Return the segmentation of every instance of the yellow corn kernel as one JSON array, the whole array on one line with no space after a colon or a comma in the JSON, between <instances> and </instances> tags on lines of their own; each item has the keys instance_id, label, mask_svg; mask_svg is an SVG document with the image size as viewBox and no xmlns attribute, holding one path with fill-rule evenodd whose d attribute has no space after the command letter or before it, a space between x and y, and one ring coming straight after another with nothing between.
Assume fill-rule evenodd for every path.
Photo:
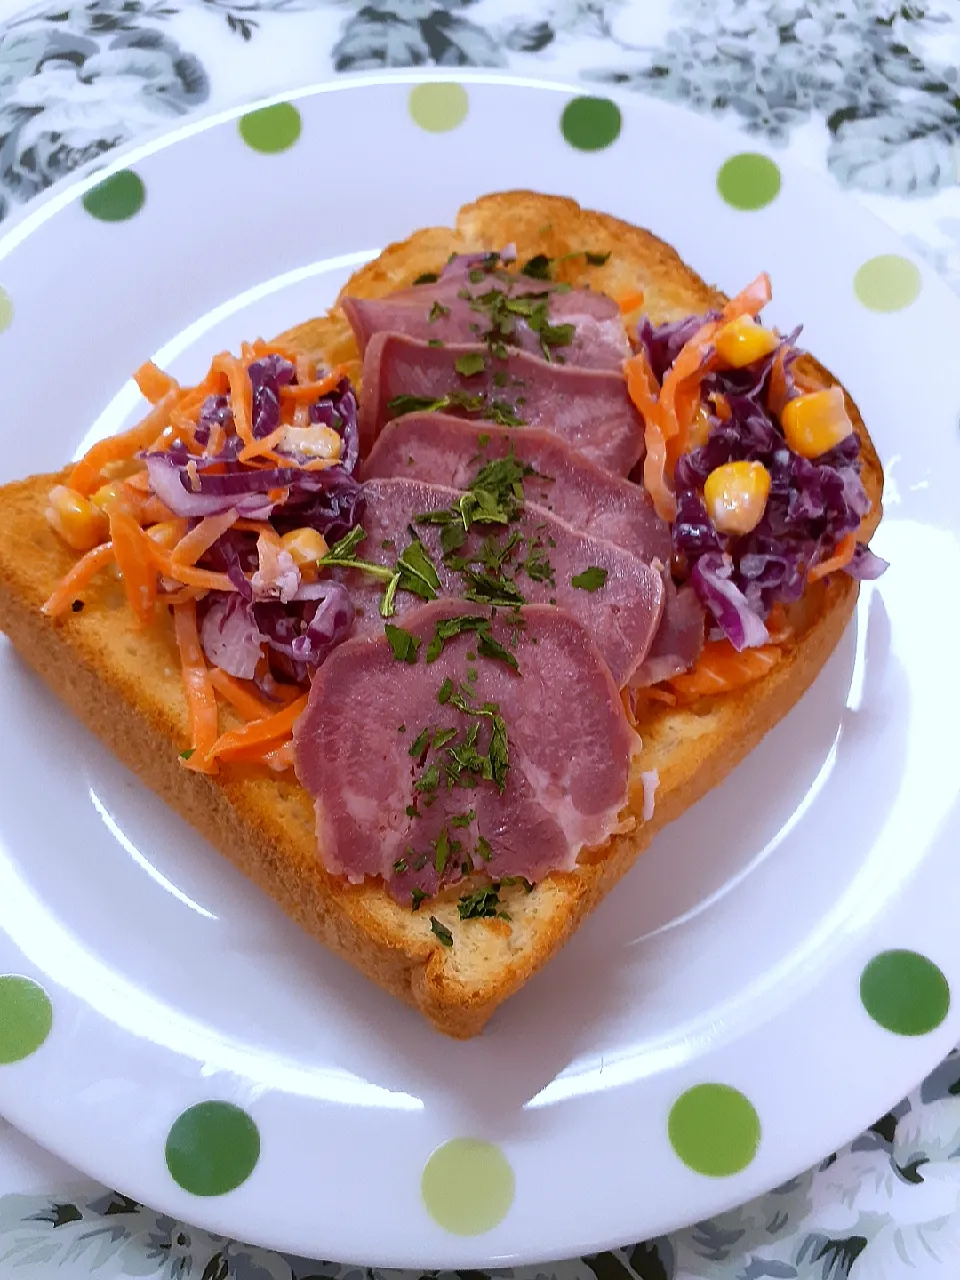
<instances>
[{"instance_id":1,"label":"yellow corn kernel","mask_svg":"<svg viewBox=\"0 0 960 1280\"><path fill-rule=\"evenodd\" d=\"M186 526L184 521L177 520L159 522L146 529L147 536L163 550L172 551L180 541Z\"/></svg>"},{"instance_id":2,"label":"yellow corn kernel","mask_svg":"<svg viewBox=\"0 0 960 1280\"><path fill-rule=\"evenodd\" d=\"M329 547L322 535L314 529L307 527L302 527L284 535L281 540L282 548L289 553L298 569L314 567L319 559L327 553Z\"/></svg>"},{"instance_id":3,"label":"yellow corn kernel","mask_svg":"<svg viewBox=\"0 0 960 1280\"><path fill-rule=\"evenodd\" d=\"M699 448L706 444L710 429L710 415L706 405L701 403L698 408L689 432L686 446L688 450Z\"/></svg>"},{"instance_id":4,"label":"yellow corn kernel","mask_svg":"<svg viewBox=\"0 0 960 1280\"><path fill-rule=\"evenodd\" d=\"M780 343L777 335L756 323L750 316L741 316L725 325L716 335L715 345L718 356L730 368L742 368L770 354Z\"/></svg>"},{"instance_id":5,"label":"yellow corn kernel","mask_svg":"<svg viewBox=\"0 0 960 1280\"><path fill-rule=\"evenodd\" d=\"M704 498L710 518L718 531L737 535L749 533L758 525L763 516L771 485L771 476L760 462L739 461L722 465L710 473L704 485Z\"/></svg>"},{"instance_id":6,"label":"yellow corn kernel","mask_svg":"<svg viewBox=\"0 0 960 1280\"><path fill-rule=\"evenodd\" d=\"M46 518L57 534L73 549L79 551L88 551L106 541L109 535L109 526L105 514L82 494L66 486L57 485L50 492Z\"/></svg>"},{"instance_id":7,"label":"yellow corn kernel","mask_svg":"<svg viewBox=\"0 0 960 1280\"><path fill-rule=\"evenodd\" d=\"M833 448L853 432L853 425L847 413L842 390L838 386L801 395L789 400L781 414L781 425L788 444L793 451L807 458L815 458Z\"/></svg>"},{"instance_id":8,"label":"yellow corn kernel","mask_svg":"<svg viewBox=\"0 0 960 1280\"><path fill-rule=\"evenodd\" d=\"M129 494L122 480L112 480L103 485L93 494L91 499L92 503L106 514L112 506L120 503L123 509L130 508Z\"/></svg>"}]
</instances>

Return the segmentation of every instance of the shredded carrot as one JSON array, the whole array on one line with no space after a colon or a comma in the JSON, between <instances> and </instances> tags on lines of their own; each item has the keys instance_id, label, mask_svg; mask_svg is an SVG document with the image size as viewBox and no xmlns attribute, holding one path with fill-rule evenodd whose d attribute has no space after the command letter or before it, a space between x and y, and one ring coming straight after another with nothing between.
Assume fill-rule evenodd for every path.
<instances>
[{"instance_id":1,"label":"shredded carrot","mask_svg":"<svg viewBox=\"0 0 960 1280\"><path fill-rule=\"evenodd\" d=\"M691 431L701 400L701 385L715 358L711 346L714 336L723 325L743 315L756 315L771 295L769 277L764 274L724 306L720 319L706 322L683 347L666 373L658 395L656 380L643 349L625 363L625 370L629 395L644 418L646 451L644 466L644 483L661 518L672 522L677 512L671 487L672 473L678 459L688 446Z\"/></svg>"},{"instance_id":2,"label":"shredded carrot","mask_svg":"<svg viewBox=\"0 0 960 1280\"><path fill-rule=\"evenodd\" d=\"M269 716L249 723L241 728L221 735L209 749L206 758L211 762L219 758L241 760L249 763L262 762L265 755L288 739L298 718L306 707L308 696L304 694L281 710Z\"/></svg>"},{"instance_id":3,"label":"shredded carrot","mask_svg":"<svg viewBox=\"0 0 960 1280\"><path fill-rule=\"evenodd\" d=\"M206 588L188 587L182 587L175 591L165 593L161 598L163 604L172 608L185 603L202 599L207 593Z\"/></svg>"},{"instance_id":4,"label":"shredded carrot","mask_svg":"<svg viewBox=\"0 0 960 1280\"><path fill-rule=\"evenodd\" d=\"M661 416L656 377L643 347L624 366L628 395L643 419L646 450L643 473L645 487L651 496L655 509L662 519L672 521L676 514L676 502L666 475L667 460L665 439L661 424Z\"/></svg>"},{"instance_id":5,"label":"shredded carrot","mask_svg":"<svg viewBox=\"0 0 960 1280\"><path fill-rule=\"evenodd\" d=\"M86 553L70 570L60 582L42 607L42 612L48 616L55 617L67 611L81 592L92 580L100 570L115 559L112 542L107 542Z\"/></svg>"},{"instance_id":6,"label":"shredded carrot","mask_svg":"<svg viewBox=\"0 0 960 1280\"><path fill-rule=\"evenodd\" d=\"M172 550L170 560L175 571L181 567L194 566L204 553L212 547L217 540L235 524L237 517L234 508L229 511L203 519L195 528L186 534Z\"/></svg>"},{"instance_id":7,"label":"shredded carrot","mask_svg":"<svg viewBox=\"0 0 960 1280\"><path fill-rule=\"evenodd\" d=\"M145 398L152 404L156 404L169 394L180 392L180 387L177 381L151 361L146 361L133 375L134 380Z\"/></svg>"},{"instance_id":8,"label":"shredded carrot","mask_svg":"<svg viewBox=\"0 0 960 1280\"><path fill-rule=\"evenodd\" d=\"M183 685L189 712L192 754L184 762L186 768L199 772L213 772L215 767L208 754L218 738L218 714L214 689L201 647L198 633L196 602L189 602L174 607L174 628L181 661Z\"/></svg>"},{"instance_id":9,"label":"shredded carrot","mask_svg":"<svg viewBox=\"0 0 960 1280\"><path fill-rule=\"evenodd\" d=\"M639 309L643 304L645 300L645 295L641 290L628 293L617 299L617 304L622 315L626 316Z\"/></svg>"},{"instance_id":10,"label":"shredded carrot","mask_svg":"<svg viewBox=\"0 0 960 1280\"><path fill-rule=\"evenodd\" d=\"M718 419L722 422L729 421L732 417L732 411L728 400L726 396L722 394L717 394L713 399L714 408Z\"/></svg>"},{"instance_id":11,"label":"shredded carrot","mask_svg":"<svg viewBox=\"0 0 960 1280\"><path fill-rule=\"evenodd\" d=\"M157 592L157 574L150 548L150 541L134 517L119 506L112 506L108 514L111 537L118 566L123 576L123 584L130 608L142 626L148 625L153 619Z\"/></svg>"},{"instance_id":12,"label":"shredded carrot","mask_svg":"<svg viewBox=\"0 0 960 1280\"><path fill-rule=\"evenodd\" d=\"M787 613L783 604L778 601L771 606L766 623L771 642L778 644L786 641L790 638L792 631Z\"/></svg>"},{"instance_id":13,"label":"shredded carrot","mask_svg":"<svg viewBox=\"0 0 960 1280\"><path fill-rule=\"evenodd\" d=\"M165 577L191 587L234 593L237 589L227 574L191 566L174 565L169 554L165 552L151 541L151 555L155 565Z\"/></svg>"},{"instance_id":14,"label":"shredded carrot","mask_svg":"<svg viewBox=\"0 0 960 1280\"><path fill-rule=\"evenodd\" d=\"M851 533L846 535L839 543L833 556L810 569L808 576L808 581L816 581L830 574L846 567L852 560L857 544L855 534Z\"/></svg>"},{"instance_id":15,"label":"shredded carrot","mask_svg":"<svg viewBox=\"0 0 960 1280\"><path fill-rule=\"evenodd\" d=\"M780 658L782 652L780 646L770 644L737 652L729 641L725 640L707 642L697 664L690 672L675 676L665 682L666 688L687 699L727 692L750 684L767 674Z\"/></svg>"},{"instance_id":16,"label":"shredded carrot","mask_svg":"<svg viewBox=\"0 0 960 1280\"><path fill-rule=\"evenodd\" d=\"M281 772L294 768L293 739L267 753L263 758L263 763L275 772Z\"/></svg>"},{"instance_id":17,"label":"shredded carrot","mask_svg":"<svg viewBox=\"0 0 960 1280\"><path fill-rule=\"evenodd\" d=\"M771 297L770 277L763 273L724 306L719 320L707 322L683 347L665 376L660 398L662 409L662 428L668 441L672 465L686 451L687 439L700 399L700 389L703 378L713 367L714 358L711 354L712 340L721 327L744 315L755 317Z\"/></svg>"},{"instance_id":18,"label":"shredded carrot","mask_svg":"<svg viewBox=\"0 0 960 1280\"><path fill-rule=\"evenodd\" d=\"M212 668L211 673L211 680L216 691L244 718L249 721L265 718L273 713L275 709L257 692L245 682L238 680L219 668Z\"/></svg>"},{"instance_id":19,"label":"shredded carrot","mask_svg":"<svg viewBox=\"0 0 960 1280\"><path fill-rule=\"evenodd\" d=\"M342 370L337 368L321 380L295 385L285 385L280 388L280 396L282 401L298 403L306 401L311 402L327 394L338 386L343 376Z\"/></svg>"},{"instance_id":20,"label":"shredded carrot","mask_svg":"<svg viewBox=\"0 0 960 1280\"><path fill-rule=\"evenodd\" d=\"M175 516L160 499L151 496L140 504L136 514L142 525L148 525L175 520Z\"/></svg>"},{"instance_id":21,"label":"shredded carrot","mask_svg":"<svg viewBox=\"0 0 960 1280\"><path fill-rule=\"evenodd\" d=\"M227 353L223 353L214 358L213 367L226 375L229 386L231 406L237 434L246 446L253 445L254 441L252 433L252 387L247 370L250 361L239 360Z\"/></svg>"},{"instance_id":22,"label":"shredded carrot","mask_svg":"<svg viewBox=\"0 0 960 1280\"><path fill-rule=\"evenodd\" d=\"M128 459L153 443L166 424L180 394L178 389L163 397L139 424L121 435L109 437L94 444L72 470L69 482L70 487L85 495L89 495L98 485L104 467L109 463Z\"/></svg>"}]
</instances>

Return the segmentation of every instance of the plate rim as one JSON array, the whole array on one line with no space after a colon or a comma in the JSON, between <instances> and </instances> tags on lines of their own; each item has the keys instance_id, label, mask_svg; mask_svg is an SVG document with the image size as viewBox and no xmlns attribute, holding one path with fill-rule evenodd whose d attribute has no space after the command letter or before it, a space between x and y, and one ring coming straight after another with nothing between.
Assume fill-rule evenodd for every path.
<instances>
[{"instance_id":1,"label":"plate rim","mask_svg":"<svg viewBox=\"0 0 960 1280\"><path fill-rule=\"evenodd\" d=\"M303 86L214 111L198 113L185 124L173 129L157 129L149 139L116 149L108 163L96 159L62 180L11 218L0 236L0 264L31 234L101 181L132 164L208 130L230 123L248 112L282 102L294 102L336 92L349 92L389 84L458 83L583 95L591 88L576 82L490 72L465 72L451 67L448 71L410 70L351 75ZM400 1255L396 1249L388 1254L372 1252L366 1265L382 1267L421 1267L478 1265L478 1254L466 1239L451 1236L441 1261L423 1261L427 1255L415 1251ZM960 300L896 233L870 211L860 205L857 216L882 228L886 240L899 246L904 255L923 266L925 290L932 290L939 303L960 312ZM931 1052L918 1054L931 1067L943 1058L942 1042L951 1047L960 1024L960 1010L955 1003L946 1021L924 1041ZM713 1198L711 1216L738 1205L776 1184L768 1181L745 1192L740 1185L741 1175L725 1181L729 1194ZM734 129L679 107L657 103L655 111L680 119L692 117L704 131L741 137ZM203 1218L191 1218L178 1194L164 1200L151 1193L146 1202L181 1219L205 1226L218 1217L214 1212ZM651 106L648 99L603 85L603 96L614 99L624 110L642 113ZM499 1255L483 1265L499 1266L542 1262L543 1250L525 1252L521 1247ZM599 1240L591 1237L580 1249L564 1249L563 1257L581 1256L616 1246L605 1235ZM786 169L825 183L819 174L794 159L780 159ZM299 1251L289 1243L265 1240L265 1246L287 1252ZM17 1120L17 1127L38 1141L42 1141L30 1127ZM787 1177L809 1168L811 1160L804 1158ZM665 1231L687 1224L689 1217L682 1214ZM862 1123L848 1129L845 1141L862 1130ZM910 1068L911 1082L917 1081L915 1067ZM0 927L0 941L7 942L6 933ZM91 1176L103 1181L102 1173L90 1172ZM70 1162L84 1167L70 1155ZM218 1203L227 1205L228 1196Z\"/></svg>"}]
</instances>

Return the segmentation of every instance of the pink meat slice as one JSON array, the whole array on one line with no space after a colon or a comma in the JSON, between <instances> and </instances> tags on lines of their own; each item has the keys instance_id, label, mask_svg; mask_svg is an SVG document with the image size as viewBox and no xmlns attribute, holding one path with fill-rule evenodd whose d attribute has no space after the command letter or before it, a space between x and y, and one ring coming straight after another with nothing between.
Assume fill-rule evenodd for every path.
<instances>
[{"instance_id":1,"label":"pink meat slice","mask_svg":"<svg viewBox=\"0 0 960 1280\"><path fill-rule=\"evenodd\" d=\"M661 573L620 546L576 531L543 509L528 503L520 517L509 526L473 525L459 556L471 556L487 536L500 540L519 532L523 540L503 566L529 604L557 604L588 628L618 687L622 687L645 658L659 624L664 592ZM365 513L362 522L367 535L357 550L362 559L391 566L409 542L412 526L438 571L442 596L459 597L464 593L464 578L444 564L440 527L416 522L417 515L447 509L461 497L459 490L406 479L385 478L364 482ZM379 610L384 584L358 571L348 571L348 583L357 612L354 634L383 629ZM535 552L547 558L552 568L552 581L538 581L517 566ZM592 591L573 586L571 580L590 568L602 569L606 576L603 585ZM400 619L422 602L411 592L397 591L395 601L396 615Z\"/></svg>"},{"instance_id":2,"label":"pink meat slice","mask_svg":"<svg viewBox=\"0 0 960 1280\"><path fill-rule=\"evenodd\" d=\"M643 456L643 431L641 421L627 393L625 379L619 373L552 364L520 351L502 361L490 358L484 347L469 345L434 346L397 334L379 333L368 344L364 358L359 424L362 453L367 452L387 422L401 412L390 403L399 397L415 397L433 401L454 393L479 400L477 409L450 406L450 412L487 419L500 405L521 420L523 426L549 431L602 467L625 476ZM485 368L469 377L457 372L454 365L461 357L483 355Z\"/></svg>"},{"instance_id":3,"label":"pink meat slice","mask_svg":"<svg viewBox=\"0 0 960 1280\"><path fill-rule=\"evenodd\" d=\"M362 467L361 478L394 477L421 480L466 490L484 464L511 454L521 463L533 467L537 474L523 480L526 500L541 506L578 531L613 542L649 563L657 560L668 566L672 554L670 528L656 513L645 488L602 469L549 432L530 428L522 431L459 419L443 413L408 414L387 424Z\"/></svg>"},{"instance_id":4,"label":"pink meat slice","mask_svg":"<svg viewBox=\"0 0 960 1280\"><path fill-rule=\"evenodd\" d=\"M669 574L664 573L665 594L661 622L646 656L629 681L631 688L643 688L690 670L697 662L704 646L706 614L693 588L689 584L676 589Z\"/></svg>"},{"instance_id":5,"label":"pink meat slice","mask_svg":"<svg viewBox=\"0 0 960 1280\"><path fill-rule=\"evenodd\" d=\"M476 870L498 880L512 875L535 882L551 871L572 869L582 848L601 844L618 829L627 794L631 760L640 743L626 721L616 688L587 628L561 609L528 605L519 619L491 615L461 602L439 601L412 610L403 619L405 630L421 642L414 664L397 660L383 632L343 643L319 670L295 733L296 774L315 799L319 857L328 871L354 882L381 876L399 902L410 902ZM472 705L495 707L506 729L506 779L501 792L495 781L448 772L454 750L478 721L477 751L487 750L492 717L472 717L437 696L445 682L473 689ZM471 632L450 638L434 662L424 657L439 622L464 614L489 617L492 636L515 656L519 672L494 659L469 660L477 636ZM456 730L456 737L411 756L411 746L426 729L431 742L438 732ZM417 789L434 764L440 782L430 790Z\"/></svg>"},{"instance_id":6,"label":"pink meat slice","mask_svg":"<svg viewBox=\"0 0 960 1280\"><path fill-rule=\"evenodd\" d=\"M573 324L575 332L571 343L555 348L554 357L567 364L619 372L631 352L618 305L606 295L588 290L555 291L528 280L504 282L488 276L482 283L467 283L464 278L443 280L377 299L344 297L340 304L355 334L362 354L373 336L386 331L425 341L432 339L449 344L473 344L492 327L489 308L477 303L477 297L495 291L533 305L545 300L550 325ZM545 358L540 337L523 316L515 315L511 344L539 359Z\"/></svg>"}]
</instances>

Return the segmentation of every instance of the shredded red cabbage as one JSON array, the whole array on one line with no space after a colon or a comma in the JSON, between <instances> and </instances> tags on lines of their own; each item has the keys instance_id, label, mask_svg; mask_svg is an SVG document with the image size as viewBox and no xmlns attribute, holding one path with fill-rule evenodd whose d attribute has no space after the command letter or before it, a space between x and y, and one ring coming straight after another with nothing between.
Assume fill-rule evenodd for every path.
<instances>
[{"instance_id":1,"label":"shredded red cabbage","mask_svg":"<svg viewBox=\"0 0 960 1280\"><path fill-rule=\"evenodd\" d=\"M248 374L252 387L252 433L255 439L264 438L280 425L280 402L279 389L296 381L295 367L280 355L272 354L249 364Z\"/></svg>"},{"instance_id":2,"label":"shredded red cabbage","mask_svg":"<svg viewBox=\"0 0 960 1280\"><path fill-rule=\"evenodd\" d=\"M342 438L341 458L336 465L311 471L294 463L309 460L282 446L275 451L289 454L291 465L257 469L238 461L242 447L228 396L208 396L201 409L195 438L202 447L208 446L214 426L224 432L223 446L215 456L192 456L182 441L174 441L169 450L143 453L152 492L176 515L195 523L204 517L235 509L241 518L268 520L279 535L304 527L318 531L332 545L363 519L363 491L353 474L358 458L357 398L348 379L307 407L310 423L335 429ZM200 559L200 567L227 574L237 592L211 592L199 603L201 643L209 662L239 679L255 679L267 693L275 678L307 685L315 668L351 630L355 610L346 586L335 580L304 582L292 567L297 589L292 599L256 599L272 588L269 582L255 591L249 579L261 569L256 531L230 529ZM295 365L278 355L268 355L248 366L252 390L252 428L255 438L263 439L280 425L280 388L297 382Z\"/></svg>"},{"instance_id":3,"label":"shredded red cabbage","mask_svg":"<svg viewBox=\"0 0 960 1280\"><path fill-rule=\"evenodd\" d=\"M210 662L236 678L248 680L253 679L262 654L263 640L251 604L240 596L217 592L209 594L207 608L200 627L200 638L203 649Z\"/></svg>"},{"instance_id":4,"label":"shredded red cabbage","mask_svg":"<svg viewBox=\"0 0 960 1280\"><path fill-rule=\"evenodd\" d=\"M678 514L672 528L675 569L682 581L690 581L716 627L738 650L764 643L768 637L765 622L774 603L790 604L802 596L812 567L830 558L845 535L855 532L871 504L860 477L860 443L855 433L814 461L792 452L766 404L766 392L775 353L745 368L712 373L703 380L704 404L710 417L707 443L679 458L674 474ZM719 533L710 520L702 496L704 481L715 468L739 459L762 462L771 476L771 491L762 521L750 534L738 537ZM661 380L683 346L711 316L698 316L654 328L646 319L637 332L655 373ZM859 546L845 572L858 579L877 578L887 565L865 546ZM780 342L789 398L797 393L791 369L797 357L798 330ZM723 396L731 417L721 420L713 410L711 396Z\"/></svg>"}]
</instances>

